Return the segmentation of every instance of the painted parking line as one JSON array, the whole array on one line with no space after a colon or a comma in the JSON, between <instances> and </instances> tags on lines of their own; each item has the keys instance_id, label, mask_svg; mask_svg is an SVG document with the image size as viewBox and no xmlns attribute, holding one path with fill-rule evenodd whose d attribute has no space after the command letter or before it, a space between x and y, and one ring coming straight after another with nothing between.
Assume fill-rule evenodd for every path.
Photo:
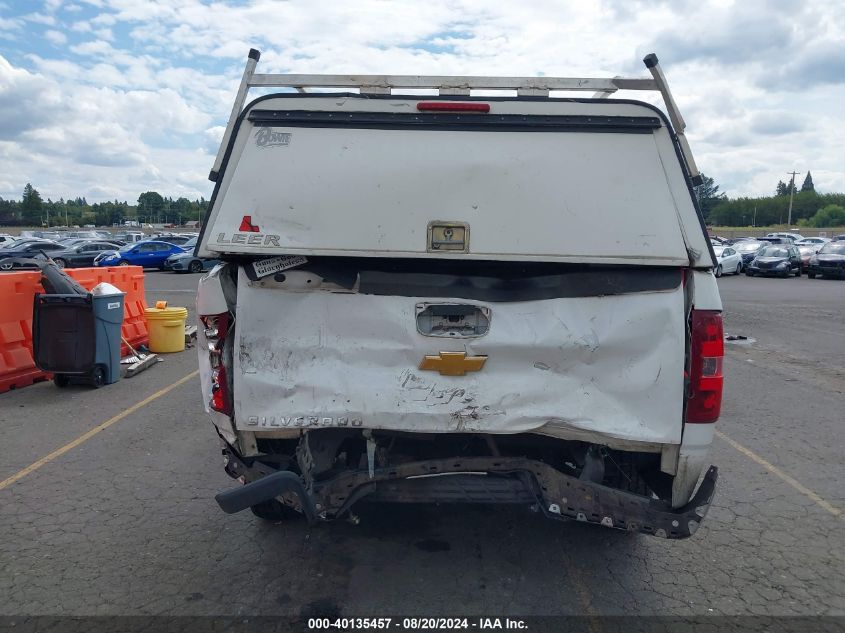
<instances>
[{"instance_id":1,"label":"painted parking line","mask_svg":"<svg viewBox=\"0 0 845 633\"><path fill-rule=\"evenodd\" d=\"M172 384L154 393L95 427L73 440L0 482L0 490L4 489L59 457L82 444L97 434L161 397L198 375L199 371L195 370Z\"/></svg>"},{"instance_id":2,"label":"painted parking line","mask_svg":"<svg viewBox=\"0 0 845 633\"><path fill-rule=\"evenodd\" d=\"M749 449L745 447L718 430L714 431L718 437L730 445L739 452L760 465L781 479L828 512L834 516L838 517L842 515L842 511L816 493L805 486L792 477Z\"/></svg>"}]
</instances>

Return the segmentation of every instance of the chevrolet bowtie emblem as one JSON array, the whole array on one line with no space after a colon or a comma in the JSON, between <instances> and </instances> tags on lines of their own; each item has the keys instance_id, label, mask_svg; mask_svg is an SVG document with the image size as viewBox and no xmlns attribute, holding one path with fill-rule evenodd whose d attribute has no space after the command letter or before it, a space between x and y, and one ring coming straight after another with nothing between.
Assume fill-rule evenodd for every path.
<instances>
[{"instance_id":1,"label":"chevrolet bowtie emblem","mask_svg":"<svg viewBox=\"0 0 845 633\"><path fill-rule=\"evenodd\" d=\"M438 371L441 375L450 376L463 376L469 371L477 371L481 370L487 360L487 356L473 356L467 357L466 352L440 352L439 355L426 355L419 365L419 370L427 370Z\"/></svg>"}]
</instances>

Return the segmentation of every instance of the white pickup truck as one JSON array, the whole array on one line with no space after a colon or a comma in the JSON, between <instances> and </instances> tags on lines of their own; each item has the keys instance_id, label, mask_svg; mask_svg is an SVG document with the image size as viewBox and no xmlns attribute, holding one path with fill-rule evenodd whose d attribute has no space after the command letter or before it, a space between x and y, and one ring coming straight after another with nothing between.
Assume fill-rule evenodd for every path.
<instances>
[{"instance_id":1,"label":"white pickup truck","mask_svg":"<svg viewBox=\"0 0 845 633\"><path fill-rule=\"evenodd\" d=\"M683 132L684 126L654 54L644 59L652 78L621 79L478 77L256 75L259 53L253 50L210 178L217 183L195 254L222 260L198 285L199 353L203 395L222 444L226 472L244 485L220 493L216 499L226 513L248 509L270 520L301 514L312 522L351 516L357 501L519 503L557 519L569 519L668 538L688 538L702 522L714 493L718 470L707 463L722 396L723 331L713 254L692 190L699 176ZM644 102L609 98L617 89L660 91L669 115ZM255 87L284 89L245 104L247 91ZM548 96L558 90L590 90L590 99Z\"/></svg>"}]
</instances>

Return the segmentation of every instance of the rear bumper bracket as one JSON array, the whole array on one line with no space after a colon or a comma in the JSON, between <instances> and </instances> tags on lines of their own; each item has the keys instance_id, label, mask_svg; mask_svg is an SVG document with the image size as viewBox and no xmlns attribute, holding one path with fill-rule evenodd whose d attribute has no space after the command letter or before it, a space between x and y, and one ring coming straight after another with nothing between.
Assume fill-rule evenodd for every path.
<instances>
[{"instance_id":1,"label":"rear bumper bracket","mask_svg":"<svg viewBox=\"0 0 845 633\"><path fill-rule=\"evenodd\" d=\"M309 521L341 518L357 500L367 497L377 500L397 502L430 502L537 503L546 517L561 520L573 520L670 539L683 539L693 535L705 517L714 496L718 475L718 467L710 466L694 497L684 506L676 509L663 501L613 488L565 474L542 462L522 457L475 457L429 460L376 469L372 472L355 470L343 472L329 479L314 482L311 490L307 491L299 475L289 471L268 472L267 466L256 461L247 466L230 448L227 452L233 473L252 481L241 488L220 493L215 498L225 512L234 513L271 498L293 495Z\"/></svg>"}]
</instances>

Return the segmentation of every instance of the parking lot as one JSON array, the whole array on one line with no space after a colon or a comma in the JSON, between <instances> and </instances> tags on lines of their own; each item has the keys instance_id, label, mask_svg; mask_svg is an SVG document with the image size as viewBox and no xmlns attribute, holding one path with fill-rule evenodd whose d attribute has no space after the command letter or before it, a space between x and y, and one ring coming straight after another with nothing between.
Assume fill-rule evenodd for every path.
<instances>
[{"instance_id":1,"label":"parking lot","mask_svg":"<svg viewBox=\"0 0 845 633\"><path fill-rule=\"evenodd\" d=\"M216 436L201 407L194 349L166 357L164 362L134 378L97 390L74 386L62 392L48 382L0 395L0 561L0 613L7 615L357 615L402 614L435 615L718 615L845 615L845 414L845 281L761 278L721 277L726 332L755 339L726 345L726 395L711 461L722 470L716 500L701 530L690 540L668 541L575 524L551 522L526 510L477 507L369 507L360 512L360 524L267 524L247 513L224 515L212 497L233 483L223 472ZM161 299L192 309L198 276L149 272L146 277L148 303Z\"/></svg>"}]
</instances>

